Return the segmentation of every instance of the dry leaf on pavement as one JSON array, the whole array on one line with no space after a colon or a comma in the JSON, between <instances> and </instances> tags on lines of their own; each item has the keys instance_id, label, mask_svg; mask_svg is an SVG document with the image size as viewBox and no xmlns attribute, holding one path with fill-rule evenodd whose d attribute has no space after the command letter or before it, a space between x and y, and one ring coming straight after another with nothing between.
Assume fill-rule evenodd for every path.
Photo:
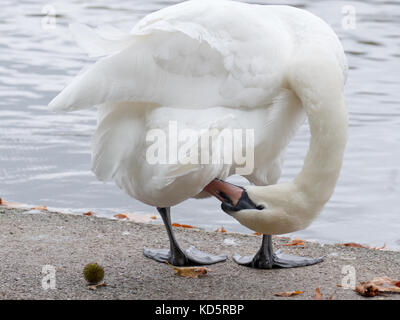
<instances>
[{"instance_id":1,"label":"dry leaf on pavement","mask_svg":"<svg viewBox=\"0 0 400 320\"><path fill-rule=\"evenodd\" d=\"M127 219L127 215L125 214L117 214L113 216L116 218L119 219Z\"/></svg>"},{"instance_id":2,"label":"dry leaf on pavement","mask_svg":"<svg viewBox=\"0 0 400 320\"><path fill-rule=\"evenodd\" d=\"M303 293L303 291L290 291L286 292L272 293L276 296L285 297L289 297L298 295Z\"/></svg>"},{"instance_id":3,"label":"dry leaf on pavement","mask_svg":"<svg viewBox=\"0 0 400 320\"><path fill-rule=\"evenodd\" d=\"M176 227L187 228L194 228L193 226L189 225L176 223L172 223L172 226Z\"/></svg>"},{"instance_id":4,"label":"dry leaf on pavement","mask_svg":"<svg viewBox=\"0 0 400 320\"><path fill-rule=\"evenodd\" d=\"M369 281L362 282L356 286L355 291L363 296L372 297L384 293L400 293L400 280L393 280L386 276L383 277L378 277L373 279Z\"/></svg>"},{"instance_id":5,"label":"dry leaf on pavement","mask_svg":"<svg viewBox=\"0 0 400 320\"><path fill-rule=\"evenodd\" d=\"M203 267L177 267L172 265L167 262L166 263L174 269L175 273L176 274L182 277L193 278L198 278L199 276L203 276L207 274L211 270L207 268Z\"/></svg>"},{"instance_id":6,"label":"dry leaf on pavement","mask_svg":"<svg viewBox=\"0 0 400 320\"><path fill-rule=\"evenodd\" d=\"M225 232L227 232L225 228L222 226L222 227L215 230L215 232L227 233Z\"/></svg>"},{"instance_id":7,"label":"dry leaf on pavement","mask_svg":"<svg viewBox=\"0 0 400 320\"><path fill-rule=\"evenodd\" d=\"M47 211L47 206L43 205L39 205L41 206L36 206L31 208L30 210L34 210Z\"/></svg>"},{"instance_id":8,"label":"dry leaf on pavement","mask_svg":"<svg viewBox=\"0 0 400 320\"><path fill-rule=\"evenodd\" d=\"M99 284L89 285L88 288L90 290L97 290L98 287L102 287L107 286L106 282L104 282Z\"/></svg>"},{"instance_id":9,"label":"dry leaf on pavement","mask_svg":"<svg viewBox=\"0 0 400 320\"><path fill-rule=\"evenodd\" d=\"M323 300L323 296L319 288L320 287L317 287L314 294L314 300Z\"/></svg>"},{"instance_id":10,"label":"dry leaf on pavement","mask_svg":"<svg viewBox=\"0 0 400 320\"><path fill-rule=\"evenodd\" d=\"M292 246L305 245L305 241L301 239L292 239L294 240L290 240L292 241L286 244L283 244L283 246Z\"/></svg>"},{"instance_id":11,"label":"dry leaf on pavement","mask_svg":"<svg viewBox=\"0 0 400 320\"><path fill-rule=\"evenodd\" d=\"M352 243L338 243L337 245L349 247L360 248L369 248L369 246L356 243L350 242Z\"/></svg>"},{"instance_id":12,"label":"dry leaf on pavement","mask_svg":"<svg viewBox=\"0 0 400 320\"><path fill-rule=\"evenodd\" d=\"M379 247L371 247L367 245L351 242L349 243L338 243L337 245L349 247L360 248L365 248L373 250L382 250L386 247L385 243L383 246Z\"/></svg>"}]
</instances>

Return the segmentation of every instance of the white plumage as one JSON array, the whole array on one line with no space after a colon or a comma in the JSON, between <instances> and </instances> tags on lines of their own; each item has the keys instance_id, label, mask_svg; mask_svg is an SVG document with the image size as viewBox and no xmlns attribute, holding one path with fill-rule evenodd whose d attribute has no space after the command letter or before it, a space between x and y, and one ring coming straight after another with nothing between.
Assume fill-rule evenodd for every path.
<instances>
[{"instance_id":1,"label":"white plumage","mask_svg":"<svg viewBox=\"0 0 400 320\"><path fill-rule=\"evenodd\" d=\"M324 48L332 55L345 80L347 71L346 60L340 42L329 26L319 18L303 10L285 6L271 6L251 5L230 1L209 1L199 0L186 2L160 10L145 17L127 34L104 28L96 32L85 26L73 25L71 29L80 44L91 56L105 56L84 73L72 81L49 105L55 111L69 111L98 106L98 127L93 139L92 169L100 180L112 179L131 196L150 205L161 207L170 207L191 197L204 196L201 192L206 185L215 178L225 178L235 172L235 164L184 165L180 164L150 165L146 160L146 132L157 128L167 131L169 120L175 120L184 128L198 129L211 128L249 128L255 131L255 170L245 178L257 185L272 185L279 179L283 153L288 143L306 116L302 100L289 84L289 77L295 60L305 52L313 53L312 48Z\"/></svg>"}]
</instances>

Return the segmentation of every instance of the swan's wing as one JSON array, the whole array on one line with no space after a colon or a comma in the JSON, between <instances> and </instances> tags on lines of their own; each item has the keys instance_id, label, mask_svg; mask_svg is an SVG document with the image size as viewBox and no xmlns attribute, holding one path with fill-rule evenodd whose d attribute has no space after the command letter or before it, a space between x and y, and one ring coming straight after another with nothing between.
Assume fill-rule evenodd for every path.
<instances>
[{"instance_id":1,"label":"swan's wing","mask_svg":"<svg viewBox=\"0 0 400 320\"><path fill-rule=\"evenodd\" d=\"M266 22L252 10L234 9L229 8L230 15L226 15L226 6L237 6L232 2L217 2L219 6L207 1L195 1L168 8L147 16L135 27L125 43L122 39L116 47L129 44L128 48L102 59L73 81L50 103L50 107L56 110L72 110L90 107L101 103L126 101L135 102L142 101L178 107L245 106L250 107L263 105L281 84L285 65L284 61L291 52L284 47L286 35L284 31L276 32L280 27L279 20L270 19ZM103 40L94 38L90 48L102 47L105 52L113 52L113 49L108 50ZM265 38L261 42L259 36L261 28ZM280 43L280 51L275 47L276 43ZM114 48L113 42L109 42L110 48ZM241 23L245 18L246 24Z\"/></svg>"},{"instance_id":2,"label":"swan's wing","mask_svg":"<svg viewBox=\"0 0 400 320\"><path fill-rule=\"evenodd\" d=\"M135 38L130 35L110 26L100 26L95 30L83 24L75 23L69 25L69 27L71 34L79 46L91 57L107 56L117 52L119 52L133 44Z\"/></svg>"}]
</instances>

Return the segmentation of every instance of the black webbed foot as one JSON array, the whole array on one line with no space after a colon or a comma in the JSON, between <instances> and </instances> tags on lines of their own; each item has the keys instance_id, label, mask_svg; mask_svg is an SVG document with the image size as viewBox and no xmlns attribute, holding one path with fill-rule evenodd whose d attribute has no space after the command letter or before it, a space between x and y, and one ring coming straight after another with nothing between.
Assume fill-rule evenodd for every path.
<instances>
[{"instance_id":1,"label":"black webbed foot","mask_svg":"<svg viewBox=\"0 0 400 320\"><path fill-rule=\"evenodd\" d=\"M273 253L272 244L272 239L270 235L263 235L263 240L262 245L258 252L253 256L241 256L237 254L233 255L233 260L237 263L248 267L261 269L284 268L291 268L298 267L307 266L319 263L323 261L323 258L311 258L292 255L282 253L279 251Z\"/></svg>"},{"instance_id":2,"label":"black webbed foot","mask_svg":"<svg viewBox=\"0 0 400 320\"><path fill-rule=\"evenodd\" d=\"M170 249L154 249L144 248L143 252L146 257L150 258L159 262L167 262L175 266L184 266L207 265L225 261L228 257L225 255L215 255L206 253L199 250L192 246L185 250L182 250L178 244L175 238L171 224L170 215L170 208L157 208L162 218L168 234L170 245Z\"/></svg>"}]
</instances>

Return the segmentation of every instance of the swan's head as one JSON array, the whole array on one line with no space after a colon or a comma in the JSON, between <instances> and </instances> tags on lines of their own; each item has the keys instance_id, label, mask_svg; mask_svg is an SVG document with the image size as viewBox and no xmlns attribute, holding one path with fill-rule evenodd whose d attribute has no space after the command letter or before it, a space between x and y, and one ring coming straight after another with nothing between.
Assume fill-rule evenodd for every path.
<instances>
[{"instance_id":1,"label":"swan's head","mask_svg":"<svg viewBox=\"0 0 400 320\"><path fill-rule=\"evenodd\" d=\"M282 234L292 232L307 227L319 211L315 207L311 208L302 196L297 192L297 188L291 183L264 187L252 186L241 187L219 180L213 180L204 190L212 194L220 200L222 210L237 220L243 225L255 231L265 234Z\"/></svg>"}]
</instances>

